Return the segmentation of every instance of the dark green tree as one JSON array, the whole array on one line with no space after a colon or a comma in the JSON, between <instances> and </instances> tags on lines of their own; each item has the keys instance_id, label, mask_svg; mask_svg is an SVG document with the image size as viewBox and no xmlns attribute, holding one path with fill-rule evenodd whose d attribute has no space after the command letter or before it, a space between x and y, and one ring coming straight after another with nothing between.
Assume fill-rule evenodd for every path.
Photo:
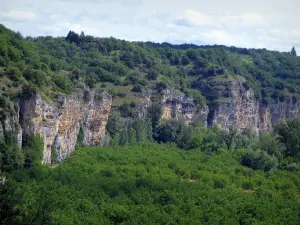
<instances>
[{"instance_id":1,"label":"dark green tree","mask_svg":"<svg viewBox=\"0 0 300 225\"><path fill-rule=\"evenodd\" d=\"M75 42L74 43L79 46L80 44L80 36L76 33L73 31L69 31L68 36L67 34L66 40L71 42L71 43Z\"/></svg>"},{"instance_id":2,"label":"dark green tree","mask_svg":"<svg viewBox=\"0 0 300 225\"><path fill-rule=\"evenodd\" d=\"M34 136L25 136L23 139L23 146L25 154L25 162L24 166L28 168L31 167L36 166L41 164L43 156L44 145L43 138L37 135L32 135Z\"/></svg>"},{"instance_id":3,"label":"dark green tree","mask_svg":"<svg viewBox=\"0 0 300 225\"><path fill-rule=\"evenodd\" d=\"M290 53L292 56L297 56L297 54L295 48L293 47Z\"/></svg>"},{"instance_id":4,"label":"dark green tree","mask_svg":"<svg viewBox=\"0 0 300 225\"><path fill-rule=\"evenodd\" d=\"M113 138L119 133L121 132L122 126L122 120L118 111L113 111L111 115L109 117L106 128L110 136Z\"/></svg>"},{"instance_id":5,"label":"dark green tree","mask_svg":"<svg viewBox=\"0 0 300 225\"><path fill-rule=\"evenodd\" d=\"M150 120L152 124L152 128L153 132L155 132L161 118L162 114L162 106L160 104L156 103L152 103L152 105L151 103L147 110L147 116Z\"/></svg>"},{"instance_id":6,"label":"dark green tree","mask_svg":"<svg viewBox=\"0 0 300 225\"><path fill-rule=\"evenodd\" d=\"M278 136L278 140L282 143L284 144L285 148L284 155L287 156L296 157L300 158L300 119L296 118L292 118L294 119L289 119L285 121L280 122L279 124L275 126L274 130L275 132Z\"/></svg>"}]
</instances>

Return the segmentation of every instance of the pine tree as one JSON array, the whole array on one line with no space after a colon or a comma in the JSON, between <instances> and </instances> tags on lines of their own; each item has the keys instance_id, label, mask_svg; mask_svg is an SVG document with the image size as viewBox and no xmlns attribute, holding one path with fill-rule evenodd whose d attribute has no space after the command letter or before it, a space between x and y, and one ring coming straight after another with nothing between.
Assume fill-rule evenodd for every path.
<instances>
[{"instance_id":1,"label":"pine tree","mask_svg":"<svg viewBox=\"0 0 300 225\"><path fill-rule=\"evenodd\" d=\"M295 48L293 47L290 53L292 56L297 56L297 54Z\"/></svg>"}]
</instances>

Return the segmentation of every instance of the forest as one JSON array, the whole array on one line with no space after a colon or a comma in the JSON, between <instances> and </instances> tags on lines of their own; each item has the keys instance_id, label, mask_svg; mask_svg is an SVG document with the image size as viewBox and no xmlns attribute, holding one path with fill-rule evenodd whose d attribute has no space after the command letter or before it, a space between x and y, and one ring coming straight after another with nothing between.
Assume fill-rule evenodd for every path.
<instances>
[{"instance_id":1,"label":"forest","mask_svg":"<svg viewBox=\"0 0 300 225\"><path fill-rule=\"evenodd\" d=\"M142 144L101 148L97 147L81 148L64 163L54 167L39 166L13 172L5 186L1 186L1 224L298 224L300 217L299 188L300 182L299 178L300 172L273 169L266 172L260 169L256 170L240 165L244 152L240 150L231 152L220 149L214 152L203 151L199 149L188 151L182 151L173 144L142 143Z\"/></svg>"},{"instance_id":2,"label":"forest","mask_svg":"<svg viewBox=\"0 0 300 225\"><path fill-rule=\"evenodd\" d=\"M128 99L136 102L133 93L142 91L145 87L149 87L159 92L160 88L167 85L192 97L201 95L200 91L192 91L193 82L198 79L227 75L231 77L243 76L254 90L257 100L266 104L272 99L283 101L287 99L297 99L299 95L300 73L300 58L290 52L283 53L264 49L250 49L221 46L200 46L187 44L179 45L173 45L166 43L161 44L148 42L130 42L113 38L97 38L83 33L79 34L71 31L64 37L53 38L49 36L43 37L23 37L20 33L16 33L1 25L0 30L0 76L6 76L0 87L10 98L20 93L22 88L41 93L44 98L52 98L58 92L69 93L76 88L85 86L102 88L113 95L115 105L121 105Z\"/></svg>"},{"instance_id":3,"label":"forest","mask_svg":"<svg viewBox=\"0 0 300 225\"><path fill-rule=\"evenodd\" d=\"M113 110L108 120L106 132L110 139L109 143L99 143L99 146L89 147L84 145L82 130L78 134L75 153L59 164L53 151L51 166L41 164L44 148L43 138L37 135L23 137L22 148L17 144L17 136L13 133L5 133L0 138L0 224L245 224L300 224L300 118L283 120L268 132L259 134L245 128L241 133L234 127L224 130L217 126L207 127L200 121L189 125L178 119L162 120L162 106L154 101L148 108L144 118L135 118L134 111L139 103L136 93L141 93L150 87L158 97L165 88L170 87L191 97L197 106L210 101L197 89L193 89L193 84L202 79L225 77L230 80L242 75L254 92L257 102L268 105L271 100L282 101L289 99L295 102L299 99L300 88L300 60L295 51L284 52L221 46L199 46L191 44L175 45L166 43L132 42L111 38L99 38L71 31L64 37L25 37L0 25L0 119L2 127L6 117L12 113L11 103L19 97L39 93L45 101L52 102L58 93L70 94L77 88L100 88L108 92L113 98Z\"/></svg>"}]
</instances>

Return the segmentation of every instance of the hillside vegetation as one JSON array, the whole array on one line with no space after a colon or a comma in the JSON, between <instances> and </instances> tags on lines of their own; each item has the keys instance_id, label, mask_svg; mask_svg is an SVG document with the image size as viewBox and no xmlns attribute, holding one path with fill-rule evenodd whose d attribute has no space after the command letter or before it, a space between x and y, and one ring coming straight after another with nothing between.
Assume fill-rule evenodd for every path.
<instances>
[{"instance_id":1,"label":"hillside vegetation","mask_svg":"<svg viewBox=\"0 0 300 225\"><path fill-rule=\"evenodd\" d=\"M53 101L58 93L70 94L78 88L101 88L113 95L113 110L108 119L106 129L107 137L96 147L84 147L84 134L81 128L78 134L75 154L61 164L57 164L56 150L51 152L51 165L41 165L44 143L40 135L23 136L22 150L18 144L16 134L4 130L0 140L0 224L212 224L300 224L300 118L292 118L280 122L269 131L259 136L248 128L238 132L234 126L222 131L218 126L206 127L199 121L188 125L178 119L162 120L163 106L156 101L167 87L171 87L175 92L180 91L193 98L196 107L212 100L193 87L201 81L226 81L246 79L245 88L252 87L258 102L268 104L272 98L277 101L293 100L297 102L300 92L300 58L294 54L271 51L264 49L248 49L220 46L173 45L166 43L130 42L113 38L98 38L70 31L66 37L25 37L0 25L0 124L5 128L5 118L17 112L13 104L18 96L26 96L38 92L47 103ZM145 110L144 118L137 118L135 113L142 93L152 89L154 100ZM221 91L223 82L216 82Z\"/></svg>"},{"instance_id":2,"label":"hillside vegetation","mask_svg":"<svg viewBox=\"0 0 300 225\"><path fill-rule=\"evenodd\" d=\"M117 224L288 224L299 224L300 198L299 192L300 178L300 172L293 172L276 170L265 173L259 170L254 170L244 167L239 164L241 152L219 152L210 153L197 150L191 151L184 151L177 149L174 145L142 144L133 146L101 148L97 147L80 149L64 163L54 168L46 167L38 167L13 173L11 181L1 190L1 194L4 199L1 204L1 218L2 224Z\"/></svg>"},{"instance_id":3,"label":"hillside vegetation","mask_svg":"<svg viewBox=\"0 0 300 225\"><path fill-rule=\"evenodd\" d=\"M139 101L134 97L134 92L141 92L146 86L158 90L167 85L192 96L196 93L190 90L193 83L200 79L223 76L233 80L237 76L242 76L246 78L249 84L255 91L256 98L260 101L266 103L272 98L282 101L286 98L295 98L299 95L300 73L300 59L294 55L261 49L250 49L220 46L199 46L187 44L182 45L160 44L146 42L130 42L113 38L96 38L83 33L79 35L71 31L66 37L53 38L48 36L35 38L29 37L24 38L20 33L13 32L3 26L0 26L0 58L1 90L18 94L23 86L29 86L43 94L50 97L59 92L69 93L76 87L87 85L91 87L100 87L110 92L115 99L114 104L119 105L125 102L125 97L135 102Z\"/></svg>"}]
</instances>

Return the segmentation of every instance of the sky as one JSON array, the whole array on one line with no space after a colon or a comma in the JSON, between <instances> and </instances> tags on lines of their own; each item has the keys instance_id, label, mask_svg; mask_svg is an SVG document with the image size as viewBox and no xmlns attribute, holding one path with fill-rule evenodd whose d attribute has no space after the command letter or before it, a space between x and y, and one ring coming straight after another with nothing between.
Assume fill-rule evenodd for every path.
<instances>
[{"instance_id":1,"label":"sky","mask_svg":"<svg viewBox=\"0 0 300 225\"><path fill-rule=\"evenodd\" d=\"M24 36L66 36L70 29L78 33L82 31L86 34L101 37L114 37L131 41L142 41L169 42L174 44L191 43L200 45L207 44L215 44L251 48L266 48L271 50L288 51L294 46L300 50L300 12L300 1L296 0L223 0L147 0L39 0L0 0L1 5L0 12L0 23L15 31L19 31Z\"/></svg>"}]
</instances>

